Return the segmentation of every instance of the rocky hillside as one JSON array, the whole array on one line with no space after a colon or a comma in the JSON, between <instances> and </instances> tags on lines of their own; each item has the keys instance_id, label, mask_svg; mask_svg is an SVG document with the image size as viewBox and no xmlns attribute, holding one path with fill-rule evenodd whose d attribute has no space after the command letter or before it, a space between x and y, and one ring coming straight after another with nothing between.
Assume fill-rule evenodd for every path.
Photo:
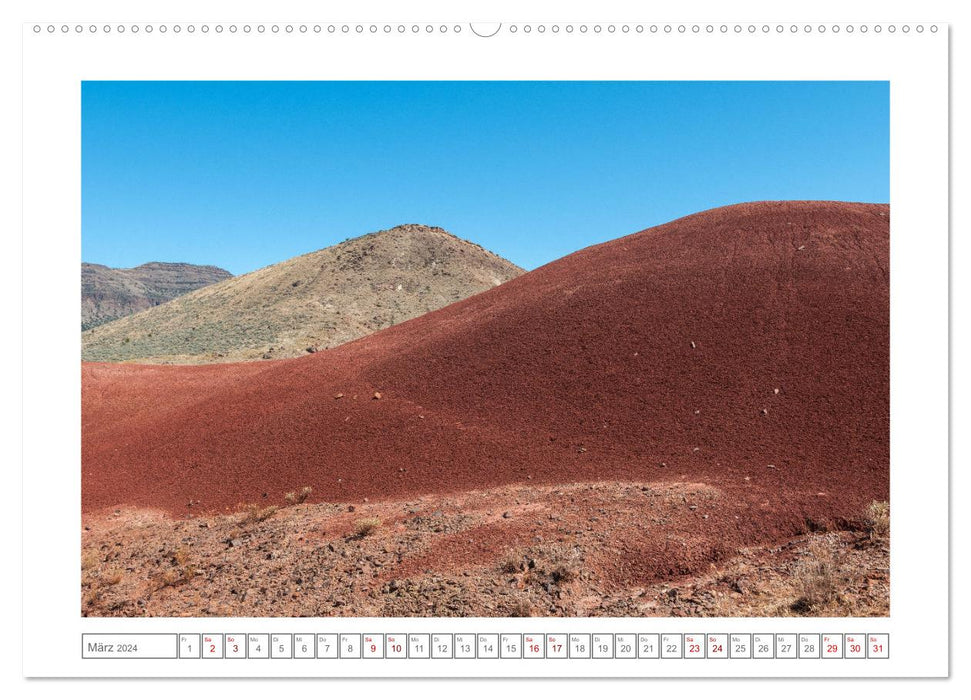
<instances>
[{"instance_id":1,"label":"rocky hillside","mask_svg":"<svg viewBox=\"0 0 971 700\"><path fill-rule=\"evenodd\" d=\"M407 224L354 239L209 286L143 312L82 333L83 359L90 361L131 361L200 363L293 357L339 345L482 292L523 273L519 267L479 246L436 227Z\"/></svg>"},{"instance_id":2,"label":"rocky hillside","mask_svg":"<svg viewBox=\"0 0 971 700\"><path fill-rule=\"evenodd\" d=\"M111 268L100 264L81 263L82 330L87 330L126 316L157 306L177 297L205 286L232 277L230 273L218 267L193 265L185 263L172 263L150 262L131 269Z\"/></svg>"}]
</instances>

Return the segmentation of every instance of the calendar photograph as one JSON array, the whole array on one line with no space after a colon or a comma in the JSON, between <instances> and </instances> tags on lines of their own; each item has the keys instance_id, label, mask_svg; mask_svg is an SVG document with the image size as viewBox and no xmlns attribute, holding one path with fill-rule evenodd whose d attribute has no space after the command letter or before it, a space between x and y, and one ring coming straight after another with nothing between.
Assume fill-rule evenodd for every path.
<instances>
[{"instance_id":1,"label":"calendar photograph","mask_svg":"<svg viewBox=\"0 0 971 700\"><path fill-rule=\"evenodd\" d=\"M890 87L889 81L92 81L81 81L80 400L80 613L86 617L406 618L887 617L890 613Z\"/></svg>"}]
</instances>

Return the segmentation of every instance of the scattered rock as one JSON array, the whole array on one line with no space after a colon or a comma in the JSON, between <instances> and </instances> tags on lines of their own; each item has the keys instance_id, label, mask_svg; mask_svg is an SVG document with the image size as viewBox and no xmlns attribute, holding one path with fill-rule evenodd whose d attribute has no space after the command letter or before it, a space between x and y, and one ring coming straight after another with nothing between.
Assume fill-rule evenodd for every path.
<instances>
[{"instance_id":1,"label":"scattered rock","mask_svg":"<svg viewBox=\"0 0 971 700\"><path fill-rule=\"evenodd\" d=\"M355 512L356 509L354 505L349 505L348 504L347 511L352 513Z\"/></svg>"},{"instance_id":2,"label":"scattered rock","mask_svg":"<svg viewBox=\"0 0 971 700\"><path fill-rule=\"evenodd\" d=\"M383 397L381 392L374 392L373 396L372 397L373 400L379 400Z\"/></svg>"},{"instance_id":3,"label":"scattered rock","mask_svg":"<svg viewBox=\"0 0 971 700\"><path fill-rule=\"evenodd\" d=\"M341 392L334 394L334 399L340 399L344 397L344 394Z\"/></svg>"}]
</instances>

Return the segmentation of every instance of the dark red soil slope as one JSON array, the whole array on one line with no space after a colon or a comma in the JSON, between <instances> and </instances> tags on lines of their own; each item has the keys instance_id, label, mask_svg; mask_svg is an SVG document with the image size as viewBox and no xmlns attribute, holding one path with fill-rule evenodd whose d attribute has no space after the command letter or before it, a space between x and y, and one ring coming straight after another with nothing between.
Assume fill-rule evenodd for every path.
<instances>
[{"instance_id":1,"label":"dark red soil slope","mask_svg":"<svg viewBox=\"0 0 971 700\"><path fill-rule=\"evenodd\" d=\"M292 360L209 366L82 365L83 511L121 505L160 507L178 515L234 508L240 502L280 502L282 492L312 485L313 500L358 501L478 488L516 482L551 483L620 480L707 483L721 491L726 508L711 518L737 541L790 534L808 521L853 519L868 501L889 497L889 206L824 202L751 203L707 211L576 253L479 295L335 349Z\"/></svg>"}]
</instances>

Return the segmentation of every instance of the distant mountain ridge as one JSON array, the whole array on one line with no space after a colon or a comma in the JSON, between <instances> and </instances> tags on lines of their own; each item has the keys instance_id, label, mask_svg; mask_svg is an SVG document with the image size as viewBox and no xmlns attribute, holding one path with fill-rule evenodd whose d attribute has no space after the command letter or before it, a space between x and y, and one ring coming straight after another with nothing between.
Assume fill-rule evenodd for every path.
<instances>
[{"instance_id":1,"label":"distant mountain ridge","mask_svg":"<svg viewBox=\"0 0 971 700\"><path fill-rule=\"evenodd\" d=\"M522 274L523 269L475 244L433 226L406 224L356 238L200 289L161 305L82 333L82 359L89 361L138 361L192 364L292 357L339 345L482 292Z\"/></svg>"},{"instance_id":2,"label":"distant mountain ridge","mask_svg":"<svg viewBox=\"0 0 971 700\"><path fill-rule=\"evenodd\" d=\"M112 268L104 265L81 262L82 330L86 330L153 307L210 284L232 277L231 273L215 266L180 263L151 262L132 268Z\"/></svg>"}]
</instances>

